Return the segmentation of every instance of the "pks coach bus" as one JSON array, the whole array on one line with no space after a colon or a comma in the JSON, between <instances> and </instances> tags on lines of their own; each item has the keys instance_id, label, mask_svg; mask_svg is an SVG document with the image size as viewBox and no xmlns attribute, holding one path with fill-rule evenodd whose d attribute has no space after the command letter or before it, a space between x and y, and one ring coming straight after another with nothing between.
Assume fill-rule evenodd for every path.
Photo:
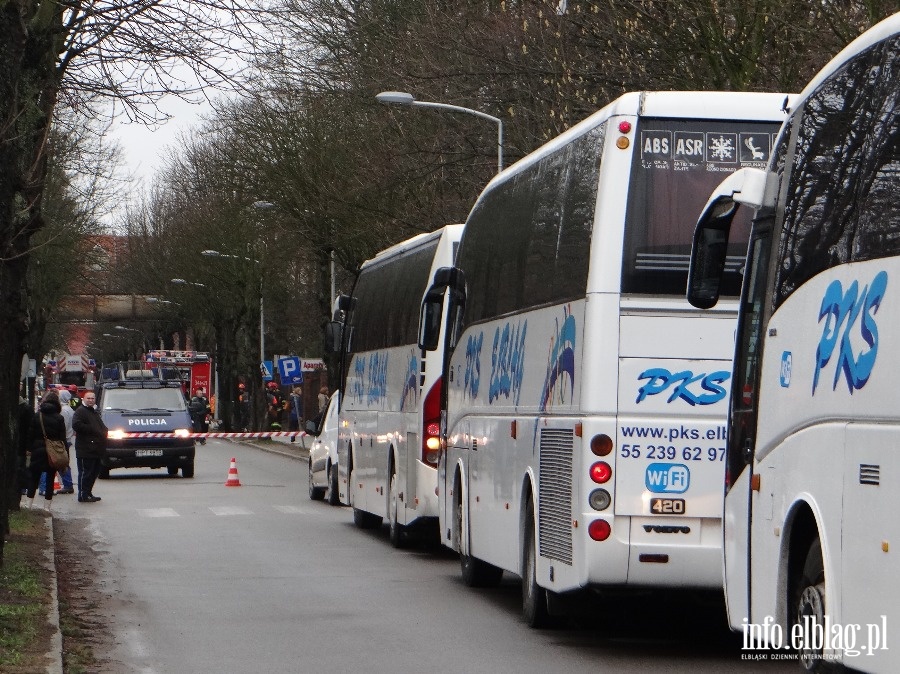
<instances>
[{"instance_id":1,"label":"pks coach bus","mask_svg":"<svg viewBox=\"0 0 900 674\"><path fill-rule=\"evenodd\" d=\"M784 94L681 92L629 92L492 179L468 216L455 267L439 271L423 309L422 346L440 349L437 315L449 311L445 353L445 446L438 472L440 533L443 543L460 553L463 580L472 585L496 583L504 571L523 576L523 612L529 625L543 625L557 597L588 588L721 588L721 488L725 463L725 426L740 275L749 224L729 248L724 293L732 298L711 310L695 310L684 298L693 228L691 214L700 212L711 188L727 175L744 166L764 167L783 116Z\"/></svg>"},{"instance_id":2,"label":"pks coach bus","mask_svg":"<svg viewBox=\"0 0 900 674\"><path fill-rule=\"evenodd\" d=\"M343 328L344 374L341 396L338 448L339 501L353 507L354 521L360 528L377 527L387 518L392 545L401 546L411 529L434 529L437 520L436 473L442 385L442 360L439 354L428 355L417 346L419 309L435 269L452 264L463 225L448 225L434 232L422 234L394 246L362 264L351 296L338 302L346 308Z\"/></svg>"},{"instance_id":3,"label":"pks coach bus","mask_svg":"<svg viewBox=\"0 0 900 674\"><path fill-rule=\"evenodd\" d=\"M747 168L729 177L713 194L697 226L688 297L694 305L705 309L716 304L723 262L721 253L734 217L755 210L740 308L726 457L724 549L726 600L731 628L745 633L745 647L796 648L808 670L840 662L855 669L884 673L900 671L900 559L900 519L895 511L900 500L900 418L897 391L897 364L900 360L900 97L900 13L871 28L833 59L808 85L791 108L767 169Z\"/></svg>"}]
</instances>

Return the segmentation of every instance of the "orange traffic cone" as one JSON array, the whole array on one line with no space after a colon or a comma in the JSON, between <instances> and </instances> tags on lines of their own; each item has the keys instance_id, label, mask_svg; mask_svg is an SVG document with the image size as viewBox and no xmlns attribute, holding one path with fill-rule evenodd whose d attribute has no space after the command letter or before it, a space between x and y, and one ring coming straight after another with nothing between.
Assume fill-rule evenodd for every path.
<instances>
[{"instance_id":1,"label":"orange traffic cone","mask_svg":"<svg viewBox=\"0 0 900 674\"><path fill-rule=\"evenodd\" d=\"M231 461L227 479L224 485L229 487L242 486L239 480L238 473L236 466L236 459L232 457Z\"/></svg>"},{"instance_id":2,"label":"orange traffic cone","mask_svg":"<svg viewBox=\"0 0 900 674\"><path fill-rule=\"evenodd\" d=\"M62 485L59 478L59 472L55 473L55 478L53 487L54 493L62 489Z\"/></svg>"}]
</instances>

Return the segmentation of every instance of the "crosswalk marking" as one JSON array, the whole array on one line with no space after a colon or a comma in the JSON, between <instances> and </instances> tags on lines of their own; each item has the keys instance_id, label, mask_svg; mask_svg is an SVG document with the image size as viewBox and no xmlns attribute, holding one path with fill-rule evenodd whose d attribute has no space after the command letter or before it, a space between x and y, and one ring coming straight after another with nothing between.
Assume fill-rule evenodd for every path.
<instances>
[{"instance_id":1,"label":"crosswalk marking","mask_svg":"<svg viewBox=\"0 0 900 674\"><path fill-rule=\"evenodd\" d=\"M309 514L309 509L297 506L289 505L275 505L274 508L279 511L286 514Z\"/></svg>"},{"instance_id":2,"label":"crosswalk marking","mask_svg":"<svg viewBox=\"0 0 900 674\"><path fill-rule=\"evenodd\" d=\"M173 508L161 507L163 508L139 509L138 514L143 517L151 518L174 517L179 517L179 515Z\"/></svg>"},{"instance_id":3,"label":"crosswalk marking","mask_svg":"<svg viewBox=\"0 0 900 674\"><path fill-rule=\"evenodd\" d=\"M220 506L216 507L211 507L208 509L215 514L221 516L244 515L250 515L255 514L250 509L238 506Z\"/></svg>"}]
</instances>

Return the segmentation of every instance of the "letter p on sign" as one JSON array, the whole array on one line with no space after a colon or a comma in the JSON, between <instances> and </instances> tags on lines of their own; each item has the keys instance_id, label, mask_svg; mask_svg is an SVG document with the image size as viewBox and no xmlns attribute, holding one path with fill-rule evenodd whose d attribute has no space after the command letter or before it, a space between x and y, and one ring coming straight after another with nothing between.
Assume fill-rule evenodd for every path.
<instances>
[{"instance_id":1,"label":"letter p on sign","mask_svg":"<svg viewBox=\"0 0 900 674\"><path fill-rule=\"evenodd\" d=\"M279 358L278 365L281 383L289 385L302 384L303 380L303 376L301 368L300 359L294 356Z\"/></svg>"}]
</instances>

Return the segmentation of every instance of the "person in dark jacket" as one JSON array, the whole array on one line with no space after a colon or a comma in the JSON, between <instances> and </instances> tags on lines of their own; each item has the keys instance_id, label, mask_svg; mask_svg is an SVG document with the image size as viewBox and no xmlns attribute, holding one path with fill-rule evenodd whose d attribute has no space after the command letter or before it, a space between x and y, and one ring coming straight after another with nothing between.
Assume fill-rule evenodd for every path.
<instances>
[{"instance_id":1,"label":"person in dark jacket","mask_svg":"<svg viewBox=\"0 0 900 674\"><path fill-rule=\"evenodd\" d=\"M208 417L211 413L211 406L203 388L197 388L195 394L189 404L189 412L192 420L193 430L196 433L207 433L209 429ZM198 440L201 445L205 444L206 438L199 438Z\"/></svg>"},{"instance_id":2,"label":"person in dark jacket","mask_svg":"<svg viewBox=\"0 0 900 674\"><path fill-rule=\"evenodd\" d=\"M50 390L43 396L38 412L32 419L29 430L30 461L29 466L30 480L27 486L25 507L33 508L35 495L42 475L46 476L52 486L56 469L50 466L47 458L45 438L65 442L66 436L65 422L61 414L61 405L58 393L54 390ZM53 489L46 489L44 494L45 502L45 510L49 512L51 508Z\"/></svg>"},{"instance_id":3,"label":"person in dark jacket","mask_svg":"<svg viewBox=\"0 0 900 674\"><path fill-rule=\"evenodd\" d=\"M92 391L88 391L83 396L81 405L76 409L73 417L72 426L75 433L75 445L78 474L78 501L90 503L100 501L101 497L92 495L92 489L101 469L101 459L105 456L108 430L101 418L100 414L96 407L96 394Z\"/></svg>"}]
</instances>

